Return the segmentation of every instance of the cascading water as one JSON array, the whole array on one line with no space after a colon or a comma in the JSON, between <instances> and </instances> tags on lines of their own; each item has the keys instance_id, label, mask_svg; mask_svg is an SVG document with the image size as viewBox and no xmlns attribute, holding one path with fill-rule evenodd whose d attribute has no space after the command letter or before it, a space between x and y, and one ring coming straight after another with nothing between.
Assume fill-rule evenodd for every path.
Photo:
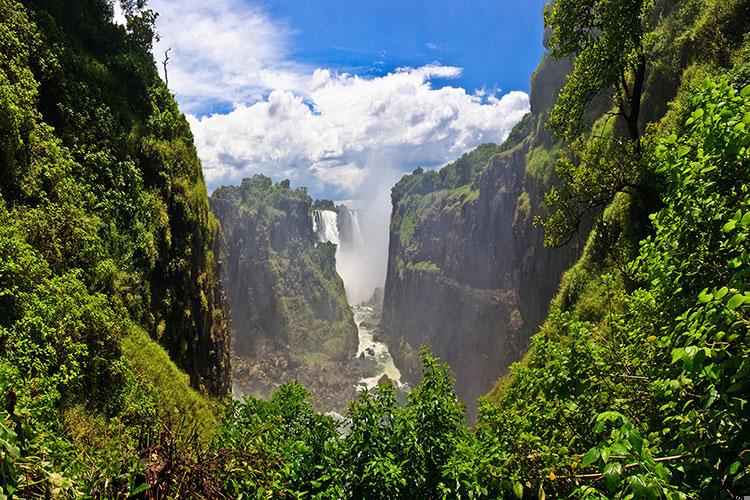
<instances>
[{"instance_id":1,"label":"cascading water","mask_svg":"<svg viewBox=\"0 0 750 500\"><path fill-rule=\"evenodd\" d=\"M338 216L337 212L330 210L319 210L314 212L313 217L313 228L321 242L331 242L337 245L337 261L340 245L340 241L338 223Z\"/></svg>"},{"instance_id":2,"label":"cascading water","mask_svg":"<svg viewBox=\"0 0 750 500\"><path fill-rule=\"evenodd\" d=\"M367 374L358 381L358 386L370 389L376 386L384 374L396 383L398 387L405 387L400 383L401 374L395 365L386 345L375 339L375 331L380 320L379 315L380 304L367 303L363 302L371 296L374 290L363 290L363 280L359 279L366 270L367 263L361 258L366 244L361 228L357 212L341 206L338 212L330 210L318 210L313 213L313 229L320 242L330 242L336 244L336 268L343 281L349 303L353 304L352 309L358 332L357 362L372 365Z\"/></svg>"}]
</instances>

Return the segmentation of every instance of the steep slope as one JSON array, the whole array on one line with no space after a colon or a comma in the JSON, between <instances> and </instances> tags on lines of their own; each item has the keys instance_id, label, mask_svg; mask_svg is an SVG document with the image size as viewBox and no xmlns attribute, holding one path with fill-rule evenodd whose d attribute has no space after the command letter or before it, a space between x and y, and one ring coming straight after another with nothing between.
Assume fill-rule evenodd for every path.
<instances>
[{"instance_id":1,"label":"steep slope","mask_svg":"<svg viewBox=\"0 0 750 500\"><path fill-rule=\"evenodd\" d=\"M501 147L485 145L438 172L420 172L404 177L394 189L388 274L385 293L384 326L394 346L394 356L412 381L418 377L414 354L422 343L433 344L436 354L447 360L456 372L458 393L472 412L475 398L490 389L494 379L527 350L529 338L544 320L563 273L580 255L593 219L599 215L605 203L585 217L577 235L562 248L551 250L544 247L543 228L533 226L535 216L545 216L542 204L544 193L560 183L555 170L556 159L565 148L546 127L548 109L553 105L571 67L570 62L544 56L531 81L531 114L522 120ZM743 23L726 12L743 11L742 2L731 2L711 12L725 24L720 27L707 16L703 2L696 0L680 5L670 0L662 0L653 8L660 35L652 39L639 129L663 117L696 53L701 53L707 64L728 64L732 45L743 37ZM603 136L618 133L623 126L611 117L609 96L601 95L593 99L584 114L584 128ZM647 202L633 205L631 217L642 221L631 237L636 241L647 234L645 217L654 207Z\"/></svg>"},{"instance_id":2,"label":"steep slope","mask_svg":"<svg viewBox=\"0 0 750 500\"><path fill-rule=\"evenodd\" d=\"M328 407L342 409L351 395L351 382L342 377L346 364L355 355L357 346L357 330L346 299L343 283L336 271L335 244L319 242L313 231L311 200L304 189L292 190L287 183L273 184L269 177L257 176L243 181L241 185L218 188L211 197L211 205L220 222L223 242L221 273L228 295L231 311L235 365L235 393L267 397L286 379L297 378L310 387L319 405L336 398L337 404Z\"/></svg>"},{"instance_id":3,"label":"steep slope","mask_svg":"<svg viewBox=\"0 0 750 500\"><path fill-rule=\"evenodd\" d=\"M539 211L540 199L551 181L556 145L544 127L546 111L553 103L570 63L544 58L532 80L531 113L522 119L502 146L486 144L439 171L418 171L403 178L392 190L392 210L388 269L385 291L383 325L389 337L397 364L412 382L417 381L419 368L415 354L422 344L431 344L436 354L447 361L455 371L458 394L474 415L476 398L488 390L498 375L524 352L531 334L543 320L561 274L578 255L578 240L555 253L544 248L542 231L532 227L532 216Z\"/></svg>"},{"instance_id":4,"label":"steep slope","mask_svg":"<svg viewBox=\"0 0 750 500\"><path fill-rule=\"evenodd\" d=\"M218 227L209 210L201 169L187 122L157 73L149 48L152 35L149 11L136 9L130 13L130 29L112 23L112 2L103 0L82 0L77 2L0 0L0 386L21 447L16 453L36 457L24 474L9 476L28 483L21 496L50 495L50 479L39 463L56 463L69 454L61 467L72 475L82 474L77 445L94 461L115 445L121 456L132 456L143 434L160 428L168 414L183 413L182 423L207 432L215 419L205 395L225 396L230 383L228 336L212 251ZM112 495L92 486L93 495Z\"/></svg>"}]
</instances>

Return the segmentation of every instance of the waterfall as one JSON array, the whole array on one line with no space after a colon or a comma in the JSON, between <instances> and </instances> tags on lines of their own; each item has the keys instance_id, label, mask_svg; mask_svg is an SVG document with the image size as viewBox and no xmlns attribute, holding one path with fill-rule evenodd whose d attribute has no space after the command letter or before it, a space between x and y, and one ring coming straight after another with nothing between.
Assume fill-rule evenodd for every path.
<instances>
[{"instance_id":1,"label":"waterfall","mask_svg":"<svg viewBox=\"0 0 750 500\"><path fill-rule=\"evenodd\" d=\"M370 389L376 386L383 375L387 375L401 390L408 387L401 383L401 375L394 363L386 344L376 340L372 325L380 322L380 312L375 312L376 306L363 302L371 297L374 289L372 281L367 279L371 265L367 258L367 248L357 212L342 205L335 210L315 210L312 216L313 231L320 242L331 242L336 244L336 270L343 280L348 302L352 305L353 316L358 330L358 346L356 362L370 366L356 384L360 387Z\"/></svg>"},{"instance_id":2,"label":"waterfall","mask_svg":"<svg viewBox=\"0 0 750 500\"><path fill-rule=\"evenodd\" d=\"M313 229L320 242L331 242L337 245L336 252L336 270L343 280L349 304L358 304L370 298L376 286L383 286L372 280L371 263L368 259L368 250L357 212L342 205L335 210L317 210L313 212Z\"/></svg>"},{"instance_id":3,"label":"waterfall","mask_svg":"<svg viewBox=\"0 0 750 500\"><path fill-rule=\"evenodd\" d=\"M354 249L363 249L365 245L363 234L360 226L358 213L355 211L349 211L352 222L352 234L353 236L352 241Z\"/></svg>"},{"instance_id":4,"label":"waterfall","mask_svg":"<svg viewBox=\"0 0 750 500\"><path fill-rule=\"evenodd\" d=\"M313 229L321 242L331 242L339 246L340 242L338 223L338 215L335 211L329 210L319 210L314 212L313 225ZM339 252L338 247L337 249L337 255Z\"/></svg>"}]
</instances>

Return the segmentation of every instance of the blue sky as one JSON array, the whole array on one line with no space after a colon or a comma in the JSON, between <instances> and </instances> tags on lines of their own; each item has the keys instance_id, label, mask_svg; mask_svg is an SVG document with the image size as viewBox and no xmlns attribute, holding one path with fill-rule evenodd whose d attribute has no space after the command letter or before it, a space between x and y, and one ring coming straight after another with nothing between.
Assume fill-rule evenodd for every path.
<instances>
[{"instance_id":1,"label":"blue sky","mask_svg":"<svg viewBox=\"0 0 750 500\"><path fill-rule=\"evenodd\" d=\"M335 66L358 74L380 76L398 67L417 67L436 62L463 68L462 77L450 80L433 80L433 86L456 85L471 90L479 88L528 91L530 76L542 55L542 18L543 0L484 0L471 2L459 0L328 0L309 1L277 0L259 3L271 16L287 22L293 31L293 57L302 62L319 66Z\"/></svg>"},{"instance_id":2,"label":"blue sky","mask_svg":"<svg viewBox=\"0 0 750 500\"><path fill-rule=\"evenodd\" d=\"M359 200L371 197L376 183L385 191L403 175L418 167L438 168L485 142L502 142L512 127L529 110L528 81L542 54L542 0L372 0L368 1L320 0L151 0L150 5L159 12L157 27L161 37L153 52L159 62L165 49L170 47L169 84L193 129L209 192L223 184L238 184L243 178L259 173L307 187L313 196L342 200Z\"/></svg>"},{"instance_id":3,"label":"blue sky","mask_svg":"<svg viewBox=\"0 0 750 500\"><path fill-rule=\"evenodd\" d=\"M290 179L294 187L305 186L313 198L335 200L358 210L368 250L358 257L371 280L361 285L368 291L383 284L387 255L391 187L404 175L418 167L439 168L486 142L502 143L514 125L529 111L529 79L542 55L542 0L150 0L149 5L160 13L156 26L161 38L153 50L157 62L163 61L163 51L170 47L169 84L191 126L209 194L219 185L239 184L243 178L263 173L278 181Z\"/></svg>"}]
</instances>

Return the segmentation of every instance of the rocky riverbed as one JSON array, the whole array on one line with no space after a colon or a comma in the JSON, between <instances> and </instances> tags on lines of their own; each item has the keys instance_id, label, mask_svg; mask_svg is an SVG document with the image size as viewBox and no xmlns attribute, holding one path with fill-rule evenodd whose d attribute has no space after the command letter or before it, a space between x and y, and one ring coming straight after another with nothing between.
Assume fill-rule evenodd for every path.
<instances>
[{"instance_id":1,"label":"rocky riverbed","mask_svg":"<svg viewBox=\"0 0 750 500\"><path fill-rule=\"evenodd\" d=\"M277 354L256 358L235 355L233 362L233 393L236 398L250 396L267 399L286 381L295 380L302 384L310 391L315 408L322 412L334 412L345 415L350 402L356 398L358 392L365 389L371 389L384 380L391 379L399 390L404 393L408 390L407 386L401 383L401 375L392 358L379 327L382 309L376 300L351 307L358 330L358 349L355 357L347 362L338 362L295 364L283 355Z\"/></svg>"}]
</instances>

